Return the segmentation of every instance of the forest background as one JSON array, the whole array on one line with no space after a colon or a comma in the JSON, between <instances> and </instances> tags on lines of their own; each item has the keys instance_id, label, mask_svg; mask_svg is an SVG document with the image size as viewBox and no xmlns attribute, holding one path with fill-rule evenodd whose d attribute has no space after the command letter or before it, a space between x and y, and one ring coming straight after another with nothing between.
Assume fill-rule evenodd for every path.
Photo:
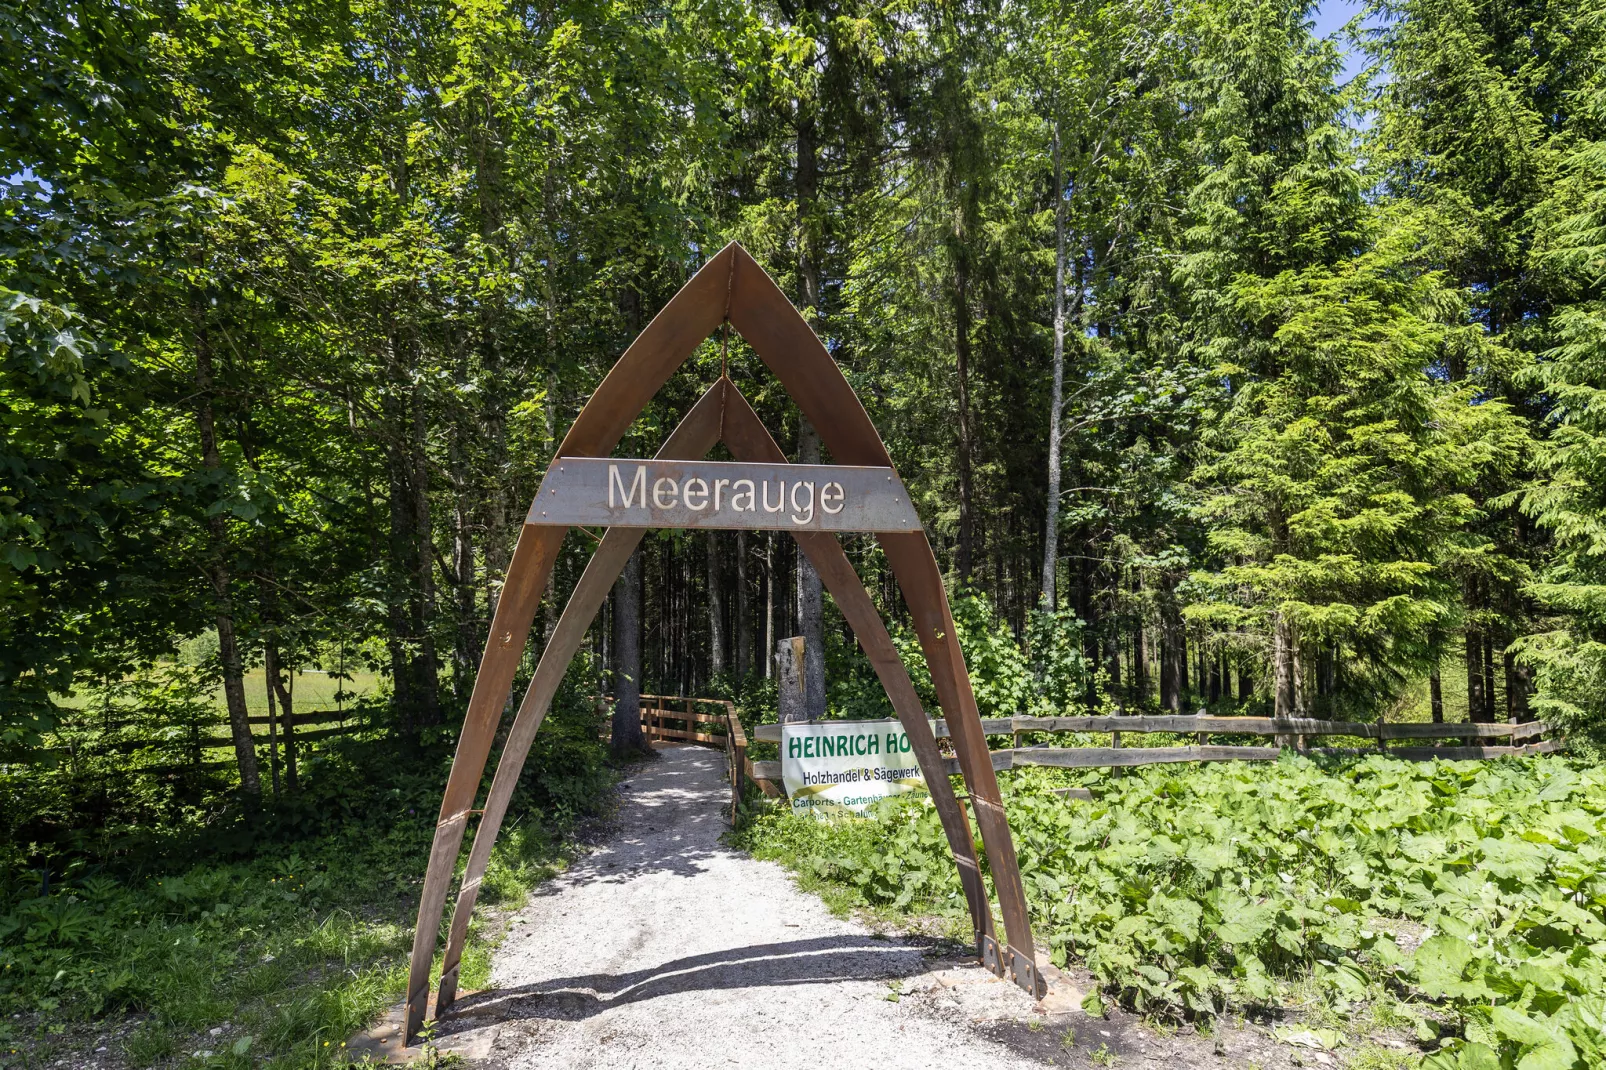
<instances>
[{"instance_id":1,"label":"forest background","mask_svg":"<svg viewBox=\"0 0 1606 1070\"><path fill-rule=\"evenodd\" d=\"M984 707L1004 715L1031 707L1245 707L1370 721L1418 700L1449 719L1551 718L1585 740L1602 715L1606 293L1606 9L1597 4L1415 0L1359 8L1349 46L1367 61L1352 75L1303 2L750 3L58 3L0 3L0 62L9 118L0 135L0 428L0 744L9 763L50 761L92 694L160 718L221 681L243 796L263 792L244 679L258 665L284 709L294 668L380 676L370 715L399 738L444 740L465 704L520 518L559 437L624 346L699 264L728 240L740 240L792 295L871 409L954 584ZM761 693L777 637L817 635L819 702L844 715L885 709L851 638L786 540L731 533L658 532L644 544L590 638L589 681L673 693ZM819 457L818 440L738 338L730 341L731 372L797 458ZM619 452L648 455L723 359L714 337L638 423ZM536 625L550 627L593 542L571 536ZM903 608L870 540L847 539L852 557L895 623Z\"/></svg>"}]
</instances>

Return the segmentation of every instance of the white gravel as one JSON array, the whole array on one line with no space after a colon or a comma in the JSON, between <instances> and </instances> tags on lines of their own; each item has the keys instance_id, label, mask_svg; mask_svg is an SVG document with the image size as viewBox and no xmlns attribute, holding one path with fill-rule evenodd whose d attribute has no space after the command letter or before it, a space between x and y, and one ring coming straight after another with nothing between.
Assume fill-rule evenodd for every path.
<instances>
[{"instance_id":1,"label":"white gravel","mask_svg":"<svg viewBox=\"0 0 1606 1070\"><path fill-rule=\"evenodd\" d=\"M971 1070L1020 1067L1022 1060L972 1032L965 1016L932 1011L953 1002L888 998L893 986L942 991L919 948L873 936L862 926L833 917L818 899L798 891L779 866L754 860L719 844L728 795L722 754L697 747L669 747L637 771L623 790L616 832L607 843L549 885L521 912L495 960L492 987L469 1013L500 1021L490 1062L513 1068L654 1068L735 1066L819 1070L848 1065L874 1070L958 1066Z\"/></svg>"}]
</instances>

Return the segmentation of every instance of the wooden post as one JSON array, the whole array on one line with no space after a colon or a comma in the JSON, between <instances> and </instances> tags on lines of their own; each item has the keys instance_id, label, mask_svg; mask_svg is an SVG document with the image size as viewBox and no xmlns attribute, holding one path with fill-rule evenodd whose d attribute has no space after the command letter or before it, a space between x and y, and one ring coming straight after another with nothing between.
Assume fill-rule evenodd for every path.
<instances>
[{"instance_id":1,"label":"wooden post","mask_svg":"<svg viewBox=\"0 0 1606 1070\"><path fill-rule=\"evenodd\" d=\"M804 722L809 720L805 689L805 642L803 636L778 640L773 654L777 671L778 719L783 724Z\"/></svg>"}]
</instances>

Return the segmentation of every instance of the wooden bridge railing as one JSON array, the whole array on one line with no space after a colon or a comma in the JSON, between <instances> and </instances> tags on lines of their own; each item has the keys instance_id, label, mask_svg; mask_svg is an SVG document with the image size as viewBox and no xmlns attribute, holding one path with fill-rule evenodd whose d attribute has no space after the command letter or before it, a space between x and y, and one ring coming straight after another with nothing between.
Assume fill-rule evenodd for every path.
<instances>
[{"instance_id":1,"label":"wooden bridge railing","mask_svg":"<svg viewBox=\"0 0 1606 1070\"><path fill-rule=\"evenodd\" d=\"M734 822L745 781L753 778L753 763L747 754L748 740L733 702L723 699L642 694L640 712L643 735L649 741L678 742L718 745L726 752L727 778L731 786L731 818ZM600 696L599 705L612 706L611 696ZM773 786L760 784L769 793L774 794ZM702 731L704 727L724 730L717 732Z\"/></svg>"}]
</instances>

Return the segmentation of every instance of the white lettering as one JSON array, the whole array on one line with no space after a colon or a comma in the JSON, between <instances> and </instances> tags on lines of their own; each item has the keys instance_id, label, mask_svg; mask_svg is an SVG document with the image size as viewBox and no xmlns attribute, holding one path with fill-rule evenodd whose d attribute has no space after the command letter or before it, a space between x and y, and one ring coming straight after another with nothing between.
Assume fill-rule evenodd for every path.
<instances>
[{"instance_id":1,"label":"white lettering","mask_svg":"<svg viewBox=\"0 0 1606 1070\"><path fill-rule=\"evenodd\" d=\"M676 504L675 497L678 492L678 484L673 478L663 477L655 481L653 488L653 503L659 509L664 510L673 508ZM661 495L664 484L668 484L669 501L665 502Z\"/></svg>"},{"instance_id":2,"label":"white lettering","mask_svg":"<svg viewBox=\"0 0 1606 1070\"><path fill-rule=\"evenodd\" d=\"M831 482L822 486L820 494L820 507L824 512L834 515L842 512L844 507L841 503L845 501L845 493L841 484L837 482ZM838 503L833 509L832 502Z\"/></svg>"},{"instance_id":3,"label":"white lettering","mask_svg":"<svg viewBox=\"0 0 1606 1070\"><path fill-rule=\"evenodd\" d=\"M714 497L714 510L717 511L721 508L721 490L731 482L726 479L715 480L713 493Z\"/></svg>"},{"instance_id":4,"label":"white lettering","mask_svg":"<svg viewBox=\"0 0 1606 1070\"><path fill-rule=\"evenodd\" d=\"M699 478L694 477L686 481L683 491L683 502L686 508L695 511L700 511L708 506L709 488L707 482ZM698 499L697 503L692 502L695 495Z\"/></svg>"},{"instance_id":5,"label":"white lettering","mask_svg":"<svg viewBox=\"0 0 1606 1070\"><path fill-rule=\"evenodd\" d=\"M784 481L780 481L780 496L773 508L770 504L768 492L769 483L766 479L762 485L762 494L763 508L765 512L776 513L783 511L786 503L786 485Z\"/></svg>"},{"instance_id":6,"label":"white lettering","mask_svg":"<svg viewBox=\"0 0 1606 1070\"><path fill-rule=\"evenodd\" d=\"M810 481L801 481L794 484L791 494L791 504L793 512L792 519L795 524L805 525L811 522L814 516L815 484ZM798 491L806 486L808 492L806 504L801 507L798 503ZM797 515L800 511L807 514L801 517Z\"/></svg>"},{"instance_id":7,"label":"white lettering","mask_svg":"<svg viewBox=\"0 0 1606 1070\"><path fill-rule=\"evenodd\" d=\"M646 507L646 466L638 465L628 493L619 474L618 465L609 464L609 508L615 508L615 487L617 486L619 495L623 497L623 507L633 508L636 491L639 489L641 493L641 506Z\"/></svg>"},{"instance_id":8,"label":"white lettering","mask_svg":"<svg viewBox=\"0 0 1606 1070\"><path fill-rule=\"evenodd\" d=\"M732 496L731 507L733 511L756 511L755 498L756 491L753 481L746 479L736 480L732 487ZM741 503L745 496L746 502L745 506ZM740 490L745 486L746 491Z\"/></svg>"}]
</instances>

